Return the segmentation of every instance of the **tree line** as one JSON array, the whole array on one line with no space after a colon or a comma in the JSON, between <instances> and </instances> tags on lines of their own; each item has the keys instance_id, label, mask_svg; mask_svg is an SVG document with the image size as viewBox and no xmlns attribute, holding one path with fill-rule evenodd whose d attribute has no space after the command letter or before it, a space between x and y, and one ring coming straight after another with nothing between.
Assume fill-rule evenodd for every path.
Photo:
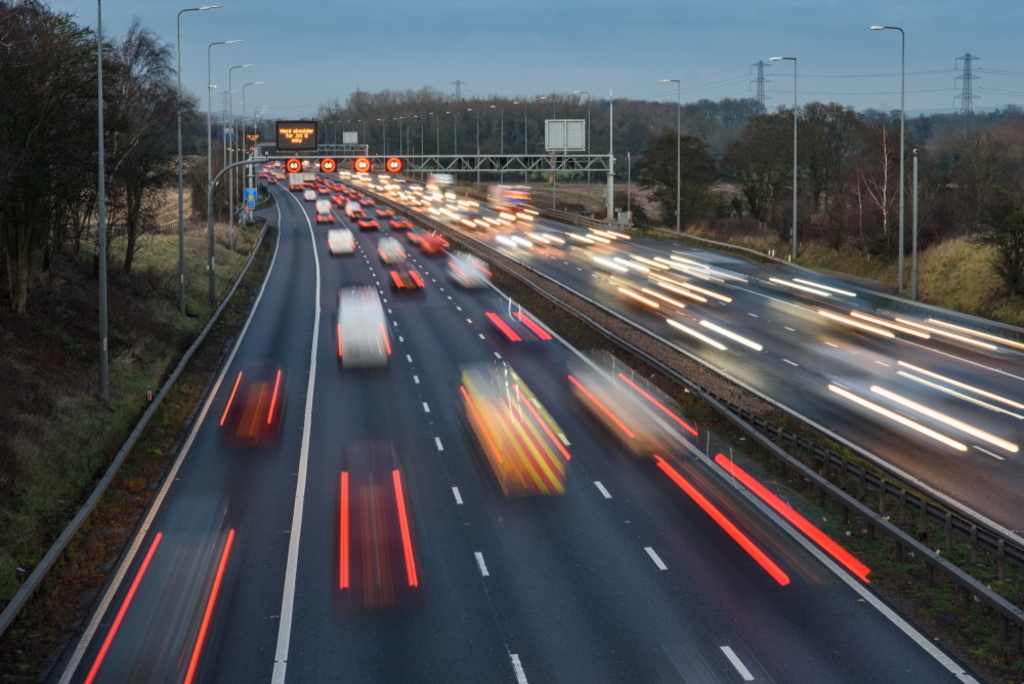
<instances>
[{"instance_id":1,"label":"tree line","mask_svg":"<svg viewBox=\"0 0 1024 684\"><path fill-rule=\"evenodd\" d=\"M85 245L95 245L97 202L97 48L95 31L77 24L71 15L54 11L38 0L0 0L0 249L11 308L25 314L34 272L50 269L61 258L78 258ZM176 89L173 47L136 19L124 35L104 42L103 64L106 182L109 239L122 239L126 247L122 270L130 275L139 237L153 227L161 190L176 179ZM195 97L182 97L183 114L189 122L194 119Z\"/></svg>"}]
</instances>

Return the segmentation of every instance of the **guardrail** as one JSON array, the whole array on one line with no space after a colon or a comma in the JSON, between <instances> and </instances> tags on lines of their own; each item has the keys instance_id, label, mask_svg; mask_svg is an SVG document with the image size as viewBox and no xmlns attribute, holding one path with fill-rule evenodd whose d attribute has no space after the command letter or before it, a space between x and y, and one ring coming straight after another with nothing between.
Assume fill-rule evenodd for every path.
<instances>
[{"instance_id":1,"label":"guardrail","mask_svg":"<svg viewBox=\"0 0 1024 684\"><path fill-rule=\"evenodd\" d=\"M203 342L237 289L259 250L267 228L266 223L261 231L256 245L231 289L224 298L194 342L186 351L146 410L77 514L56 539L53 544L0 614L0 637L4 634L41 584L67 546L92 513L116 475L130 451L195 352Z\"/></svg>"},{"instance_id":2,"label":"guardrail","mask_svg":"<svg viewBox=\"0 0 1024 684\"><path fill-rule=\"evenodd\" d=\"M810 483L819 490L819 505L824 505L824 497L829 496L841 506L844 524L848 523L850 513L857 515L868 528L871 536L877 529L894 543L898 559L908 552L928 565L927 583L933 584L936 569L960 589L963 609L968 610L972 597L1002 616L1001 638L1012 639L1017 650L1024 650L1024 610L1004 598L884 517L888 500L897 500L900 523L904 525L907 511L917 513L921 527L933 523L944 526L946 533L945 546L949 550L954 533L970 540L972 562L976 562L977 548L982 548L996 554L1000 580L1004 577L1006 560L1024 566L1024 549L995 532L947 509L912 491L778 426L768 422L735 405L722 401L717 395L687 378L660 360L611 331L562 298L554 297L535 282L501 266L501 262L512 260L481 242L427 216L419 215L419 222L446 235L449 239L490 262L546 300L582 321L609 341L632 354L702 399L720 415L755 441L784 467L798 475L801 483ZM549 276L519 262L513 262L517 268L528 272L536 280L550 283L571 293L576 298L631 327L635 331L658 339L647 331L595 301L566 287ZM878 499L878 510L873 510L844 489L851 480L857 482L859 498L872 494ZM813 461L815 468L808 466L797 456L786 452L779 443L787 443L796 451L803 449ZM383 196L374 196L398 211L409 212L408 208ZM843 487L829 482L828 473L835 473Z\"/></svg>"}]
</instances>

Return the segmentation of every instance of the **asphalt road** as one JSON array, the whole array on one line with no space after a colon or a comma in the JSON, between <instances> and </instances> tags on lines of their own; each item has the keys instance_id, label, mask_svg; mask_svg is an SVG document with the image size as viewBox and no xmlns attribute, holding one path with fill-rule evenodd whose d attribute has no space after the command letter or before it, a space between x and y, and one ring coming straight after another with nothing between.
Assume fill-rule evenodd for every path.
<instances>
[{"instance_id":1,"label":"asphalt road","mask_svg":"<svg viewBox=\"0 0 1024 684\"><path fill-rule=\"evenodd\" d=\"M565 368L575 352L554 341L520 348L499 338L484 314L508 306L494 290L459 290L444 276L444 257L409 256L426 281L424 292L393 295L375 249L378 232L358 233L356 255L330 258L323 227L312 224L312 205L278 188L280 240L268 280L239 346L134 548L71 659L62 681L97 681L322 682L847 682L958 681L959 666L908 626L862 584L768 513L699 453L682 449L669 464L755 544L786 577L772 576L655 463L629 455L571 396ZM406 488L420 586L411 599L384 610L369 610L340 586L341 473L352 467L346 449L369 439L393 442ZM499 360L508 361L564 430L571 455L564 497L506 498L482 459L459 399L460 365ZM393 347L389 368L358 370L339 368L333 317L337 289L350 284L378 284L387 309ZM267 378L282 370L285 401L276 436L260 447L238 445L219 424L239 371Z\"/></svg>"}]
</instances>

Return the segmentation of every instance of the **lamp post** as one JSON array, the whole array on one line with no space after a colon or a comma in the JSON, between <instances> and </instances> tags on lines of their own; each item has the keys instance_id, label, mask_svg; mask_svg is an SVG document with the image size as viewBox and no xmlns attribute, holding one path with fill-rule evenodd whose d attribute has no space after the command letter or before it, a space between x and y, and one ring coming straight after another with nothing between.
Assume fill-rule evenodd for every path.
<instances>
[{"instance_id":1,"label":"lamp post","mask_svg":"<svg viewBox=\"0 0 1024 684\"><path fill-rule=\"evenodd\" d=\"M229 222L230 226L229 235L229 245L231 250L234 251L234 225L235 221L234 206L235 191L234 186L235 173L233 169L229 174ZM247 68L256 66L253 64L240 65L229 67L229 88L228 92L229 112L228 119L231 130L230 138L235 138L235 132L233 114L233 91L231 87L232 71L236 69ZM237 142L235 146L230 147L231 153L228 158L229 163L235 161L234 156L236 153Z\"/></svg>"},{"instance_id":2,"label":"lamp post","mask_svg":"<svg viewBox=\"0 0 1024 684\"><path fill-rule=\"evenodd\" d=\"M241 42L241 40L232 40L230 41L221 41L210 43L208 47L208 169L208 192L212 192L212 90L214 86L211 82L211 53L213 45L223 45ZM209 304L216 304L215 259L215 246L214 217L210 217L208 236Z\"/></svg>"},{"instance_id":3,"label":"lamp post","mask_svg":"<svg viewBox=\"0 0 1024 684\"><path fill-rule=\"evenodd\" d=\"M246 101L245 90L250 84L254 86L264 84L264 82L252 82L243 84L242 91L242 146L243 156L248 150L248 146L246 142L245 119L245 105ZM255 187L255 182L253 182L253 168L250 164L248 167L248 175L250 179L249 187ZM247 215L247 219L251 220L252 217L248 215L248 209L246 209ZM254 112L254 134L255 132L255 110ZM232 231L232 246L233 244L233 229Z\"/></svg>"},{"instance_id":4,"label":"lamp post","mask_svg":"<svg viewBox=\"0 0 1024 684\"><path fill-rule=\"evenodd\" d=\"M587 91L574 91L574 94L583 94L587 95L588 112L587 119L587 149L586 151L589 158L591 147L591 94ZM591 214L591 195L590 188L591 180L590 163L588 158L587 167L587 212Z\"/></svg>"},{"instance_id":5,"label":"lamp post","mask_svg":"<svg viewBox=\"0 0 1024 684\"><path fill-rule=\"evenodd\" d=\"M184 220L183 197L183 160L181 114L181 59L180 36L180 24L181 14L193 11L202 11L222 7L220 6L203 6L203 7L183 9L177 13L177 80L176 103L178 157L178 213L179 219L178 223L179 233L179 312L185 316L185 288L184 265L185 261L184 250Z\"/></svg>"},{"instance_id":6,"label":"lamp post","mask_svg":"<svg viewBox=\"0 0 1024 684\"><path fill-rule=\"evenodd\" d=\"M794 62L794 95L793 118L793 168L792 172L793 178L792 183L793 187L792 230L792 238L791 259L796 260L798 251L798 200L797 185L798 181L797 168L797 147L798 143L797 128L798 117L797 100L797 58L793 57L773 57L768 61L777 61L788 60Z\"/></svg>"},{"instance_id":7,"label":"lamp post","mask_svg":"<svg viewBox=\"0 0 1024 684\"><path fill-rule=\"evenodd\" d=\"M607 180L607 192L606 196L607 206L607 218L609 222L614 221L614 168L613 133L613 91L609 90L609 158Z\"/></svg>"},{"instance_id":8,"label":"lamp post","mask_svg":"<svg viewBox=\"0 0 1024 684\"><path fill-rule=\"evenodd\" d=\"M916 148L912 150L913 156L913 191L912 214L912 256L911 279L911 299L917 302L918 290L918 151Z\"/></svg>"},{"instance_id":9,"label":"lamp post","mask_svg":"<svg viewBox=\"0 0 1024 684\"><path fill-rule=\"evenodd\" d=\"M476 157L475 164L477 168L477 177L476 186L477 192L479 192L481 180L480 163L479 126L479 108L475 112L476 116ZM468 108L467 111L474 111L472 108Z\"/></svg>"},{"instance_id":10,"label":"lamp post","mask_svg":"<svg viewBox=\"0 0 1024 684\"><path fill-rule=\"evenodd\" d=\"M386 158L387 154L387 148L386 143L387 145L386 132L386 119L382 118L376 119L382 123L383 141L383 154Z\"/></svg>"},{"instance_id":11,"label":"lamp post","mask_svg":"<svg viewBox=\"0 0 1024 684\"><path fill-rule=\"evenodd\" d=\"M901 34L901 105L900 148L900 177L899 200L899 238L898 271L898 294L902 297L904 282L904 213L905 191L905 145L904 141L905 127L905 33L902 28L894 26L871 26L869 30L898 30Z\"/></svg>"},{"instance_id":12,"label":"lamp post","mask_svg":"<svg viewBox=\"0 0 1024 684\"><path fill-rule=\"evenodd\" d=\"M660 79L659 82L673 82L677 84L677 170L676 197L676 228L677 232L681 232L681 130L681 83L679 79Z\"/></svg>"},{"instance_id":13,"label":"lamp post","mask_svg":"<svg viewBox=\"0 0 1024 684\"><path fill-rule=\"evenodd\" d=\"M98 90L98 183L97 193L98 221L97 241L99 282L98 287L98 327L100 347L99 362L99 389L101 397L105 398L109 396L108 351L107 284L107 267L105 168L104 124L103 113L104 104L103 83L103 52L101 8L101 0L97 0L97 68Z\"/></svg>"}]
</instances>

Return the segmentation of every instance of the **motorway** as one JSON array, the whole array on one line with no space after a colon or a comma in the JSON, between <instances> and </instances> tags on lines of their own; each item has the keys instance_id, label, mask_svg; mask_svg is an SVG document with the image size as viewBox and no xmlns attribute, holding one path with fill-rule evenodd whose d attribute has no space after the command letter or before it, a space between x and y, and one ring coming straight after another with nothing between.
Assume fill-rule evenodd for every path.
<instances>
[{"instance_id":1,"label":"motorway","mask_svg":"<svg viewBox=\"0 0 1024 684\"><path fill-rule=\"evenodd\" d=\"M313 223L312 204L278 186L273 191L279 205L267 218L281 227L274 259L251 318L132 547L73 652L66 655L62 682L560 682L839 682L976 681L949 656L902 620L864 584L733 482L707 455L687 448L658 461L635 458L582 409L570 392L566 369L576 352L556 340L520 347L505 341L487 321L486 314L510 306L496 290L459 290L445 277L444 258L423 256L410 247L410 262L427 282L423 292L393 294L376 250L377 231L358 232L355 255L330 257L324 227ZM459 398L460 366L508 362L565 432L568 454L565 496L506 498L481 456ZM403 575L363 558L354 586L380 571L390 599L345 587L346 472L360 478L352 448L369 440L392 443L406 497L409 526L417 577L415 589L400 586ZM392 357L387 369L342 369L336 360L335 293L346 285L378 286L391 328ZM274 431L249 444L230 429L231 402L248 390L270 407ZM372 503L388 497L384 480L352 515L365 527L385 524ZM745 548L710 514L708 505L750 544Z\"/></svg>"},{"instance_id":2,"label":"motorway","mask_svg":"<svg viewBox=\"0 0 1024 684\"><path fill-rule=\"evenodd\" d=\"M443 214L433 217L609 308L736 381L837 436L838 440L872 453L908 481L1024 543L1017 531L1024 529L1024 477L1019 446L1024 436L1024 345L948 315L889 298L840 280L787 266L762 267L728 255L657 239L601 240L591 231L540 218L529 224L471 229ZM449 204L463 220L497 217L485 207ZM562 242L545 242L537 236L556 236ZM679 293L679 284L703 288ZM664 294L685 307L665 301Z\"/></svg>"}]
</instances>

